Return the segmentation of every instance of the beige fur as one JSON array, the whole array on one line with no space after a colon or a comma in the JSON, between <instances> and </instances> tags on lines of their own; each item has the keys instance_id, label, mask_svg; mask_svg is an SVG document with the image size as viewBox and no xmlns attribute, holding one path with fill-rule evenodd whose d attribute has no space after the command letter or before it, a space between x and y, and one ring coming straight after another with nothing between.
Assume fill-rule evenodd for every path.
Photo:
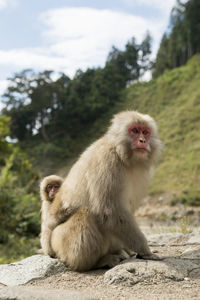
<instances>
[{"instance_id":1,"label":"beige fur","mask_svg":"<svg viewBox=\"0 0 200 300\"><path fill-rule=\"evenodd\" d=\"M60 259L74 270L87 270L102 265L106 260L108 265L113 266L112 256L116 261L116 254L125 249L133 250L141 256L146 257L153 257L146 240L143 234L140 230L131 212L138 206L142 198L144 197L158 157L161 151L161 144L158 134L156 123L150 116L133 111L118 113L113 119L110 127L105 135L94 143L85 151L74 165L62 185L51 207L51 212L57 220L66 211L73 209L78 211L68 220L53 230L51 242L53 250ZM151 136L148 146L149 151L145 153L137 153L133 151L132 141L128 131L129 126L134 123L140 123L149 126L151 130Z\"/></svg>"},{"instance_id":2,"label":"beige fur","mask_svg":"<svg viewBox=\"0 0 200 300\"><path fill-rule=\"evenodd\" d=\"M41 182L40 185L40 194L42 202L41 211L41 234L40 241L42 249L43 254L47 255L54 256L54 253L51 247L51 242L50 244L52 230L59 224L59 222L51 212L50 209L52 202L49 198L46 189L47 185L51 183L57 183L61 186L64 180L60 177L55 175L45 177Z\"/></svg>"}]
</instances>

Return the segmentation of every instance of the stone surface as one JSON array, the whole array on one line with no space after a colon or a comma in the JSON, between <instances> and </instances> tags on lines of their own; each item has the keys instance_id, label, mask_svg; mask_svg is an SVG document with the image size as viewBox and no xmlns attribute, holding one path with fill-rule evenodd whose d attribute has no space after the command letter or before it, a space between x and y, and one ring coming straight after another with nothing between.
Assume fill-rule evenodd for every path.
<instances>
[{"instance_id":1,"label":"stone surface","mask_svg":"<svg viewBox=\"0 0 200 300\"><path fill-rule=\"evenodd\" d=\"M174 283L181 290L175 294L179 295L182 288L186 290L185 295L188 291L185 286L192 285L192 291L189 295L194 295L199 294L200 290L199 286L200 278L200 248L199 233L183 234L166 233L148 236L149 242L152 246L152 250L154 250L164 258L159 261L137 259L132 257L114 268L106 272L102 270L91 271L87 273L80 273L71 271L64 266L59 260L50 258L51 257L40 255L35 255L18 262L6 265L0 265L0 285L8 285L0 288L0 299L11 299L22 300L26 299L41 300L45 299L49 300L53 299L57 300L64 299L94 299L99 298L102 292L97 293L96 289L100 289L99 284L105 289L109 299L116 299L117 294L116 289L120 291L121 295L127 295L128 292L132 298L132 291L138 291L137 300L143 286L144 290L148 285L159 286L158 292L162 294L163 287L168 286L173 288ZM148 297L148 292L144 291L143 294ZM184 299L190 299L187 294ZM26 283L26 286L18 286ZM150 299L144 297L141 299ZM180 286L178 284L182 282Z\"/></svg>"},{"instance_id":2,"label":"stone surface","mask_svg":"<svg viewBox=\"0 0 200 300\"><path fill-rule=\"evenodd\" d=\"M6 287L0 288L0 299L3 300L56 300L82 300L97 299L93 297L85 294L86 293L82 293L74 291L54 289L53 290L49 289L47 289L32 287L18 286L20 287Z\"/></svg>"},{"instance_id":3,"label":"stone surface","mask_svg":"<svg viewBox=\"0 0 200 300\"><path fill-rule=\"evenodd\" d=\"M200 263L189 260L182 259L176 258L167 258L163 260L159 261L147 260L141 260L132 258L121 264L106 272L104 276L104 282L109 285L113 284L114 285L131 286L139 282L143 282L150 279L153 280L153 279L158 280L171 279L177 281L183 280L185 278L191 276L191 272L195 271L196 277L200 278L199 276L200 268ZM192 276L195 277L194 273Z\"/></svg>"},{"instance_id":4,"label":"stone surface","mask_svg":"<svg viewBox=\"0 0 200 300\"><path fill-rule=\"evenodd\" d=\"M148 238L148 244L151 246L156 246L154 245L162 246L166 245L170 246L181 245L200 245L200 234L196 234L192 233L191 234L173 233L164 233L166 234L161 234L149 235Z\"/></svg>"},{"instance_id":5,"label":"stone surface","mask_svg":"<svg viewBox=\"0 0 200 300\"><path fill-rule=\"evenodd\" d=\"M35 255L33 256L32 256L15 263L0 265L0 283L6 285L10 286L14 286L24 284L34 279L40 279L66 270L66 267L59 260L50 258L49 256L39 255Z\"/></svg>"},{"instance_id":6,"label":"stone surface","mask_svg":"<svg viewBox=\"0 0 200 300\"><path fill-rule=\"evenodd\" d=\"M181 255L182 258L193 259L199 259L200 261L200 246L192 246L194 247L187 248Z\"/></svg>"},{"instance_id":7,"label":"stone surface","mask_svg":"<svg viewBox=\"0 0 200 300\"><path fill-rule=\"evenodd\" d=\"M200 245L200 234L191 234L191 236L188 241L188 245Z\"/></svg>"}]
</instances>

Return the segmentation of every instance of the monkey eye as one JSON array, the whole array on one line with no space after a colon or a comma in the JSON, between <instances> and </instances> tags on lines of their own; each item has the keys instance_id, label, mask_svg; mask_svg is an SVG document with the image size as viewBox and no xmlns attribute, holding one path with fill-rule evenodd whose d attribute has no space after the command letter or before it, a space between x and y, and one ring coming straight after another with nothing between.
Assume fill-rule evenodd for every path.
<instances>
[{"instance_id":1,"label":"monkey eye","mask_svg":"<svg viewBox=\"0 0 200 300\"><path fill-rule=\"evenodd\" d=\"M143 132L144 135L147 135L148 133L149 132L145 129Z\"/></svg>"},{"instance_id":2,"label":"monkey eye","mask_svg":"<svg viewBox=\"0 0 200 300\"><path fill-rule=\"evenodd\" d=\"M135 126L132 130L133 133L138 134L139 132L139 131Z\"/></svg>"}]
</instances>

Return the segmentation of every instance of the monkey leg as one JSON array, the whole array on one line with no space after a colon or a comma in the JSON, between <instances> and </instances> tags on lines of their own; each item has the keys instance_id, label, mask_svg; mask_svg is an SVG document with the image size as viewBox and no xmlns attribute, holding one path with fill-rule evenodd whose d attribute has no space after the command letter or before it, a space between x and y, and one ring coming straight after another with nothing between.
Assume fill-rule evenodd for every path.
<instances>
[{"instance_id":1,"label":"monkey leg","mask_svg":"<svg viewBox=\"0 0 200 300\"><path fill-rule=\"evenodd\" d=\"M135 256L136 254L136 252L130 249L126 248L124 250L127 254L129 257Z\"/></svg>"},{"instance_id":2,"label":"monkey leg","mask_svg":"<svg viewBox=\"0 0 200 300\"><path fill-rule=\"evenodd\" d=\"M111 268L117 265L122 261L129 258L130 257L128 253L122 249L123 250L118 251L118 253L112 254L107 254L101 258L100 259L97 264L96 267L97 268L103 268L107 267Z\"/></svg>"},{"instance_id":3,"label":"monkey leg","mask_svg":"<svg viewBox=\"0 0 200 300\"><path fill-rule=\"evenodd\" d=\"M107 251L108 246L100 231L99 230L94 217L90 214L87 209L80 209L64 223L56 227L53 231L51 241L52 247L57 257L69 267L74 270L81 271L85 271L94 268L97 262Z\"/></svg>"},{"instance_id":4,"label":"monkey leg","mask_svg":"<svg viewBox=\"0 0 200 300\"><path fill-rule=\"evenodd\" d=\"M114 234L122 241L125 246L125 249L129 249L133 251L139 255L142 258L156 259L156 255L152 253L148 245L146 237L144 235L140 229L133 216L130 214L126 212L121 212L121 213L118 220L117 221L117 226L115 226L114 230L115 230Z\"/></svg>"}]
</instances>

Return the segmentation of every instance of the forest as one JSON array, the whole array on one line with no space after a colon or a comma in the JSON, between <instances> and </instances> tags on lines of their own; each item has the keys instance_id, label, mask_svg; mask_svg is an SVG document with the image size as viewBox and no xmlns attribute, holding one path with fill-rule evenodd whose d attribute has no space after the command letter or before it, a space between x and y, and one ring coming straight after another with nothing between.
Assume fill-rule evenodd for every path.
<instances>
[{"instance_id":1,"label":"forest","mask_svg":"<svg viewBox=\"0 0 200 300\"><path fill-rule=\"evenodd\" d=\"M39 73L29 69L13 75L9 80L9 85L1 100L4 104L0 117L0 213L1 221L0 244L0 263L6 263L18 260L34 253L39 248L40 214L39 183L43 176L54 174L65 176L72 164L86 147L105 132L112 115L122 110L133 109L152 115L158 123L161 138L164 143L164 150L149 193L154 194L161 194L167 191L174 191L177 195L174 203L179 200L186 205L200 205L200 162L197 158L200 154L200 142L199 137L200 117L200 0L190 0L185 3L178 0L175 6L172 10L168 27L163 35L155 60L151 60L152 44L152 37L148 31L143 41L139 44L134 37L127 42L123 50L117 48L113 46L107 57L104 68L90 68L85 71L78 70L72 79L62 73L54 80L53 70L45 70ZM152 71L152 78L148 83L141 80L146 71Z\"/></svg>"}]
</instances>

